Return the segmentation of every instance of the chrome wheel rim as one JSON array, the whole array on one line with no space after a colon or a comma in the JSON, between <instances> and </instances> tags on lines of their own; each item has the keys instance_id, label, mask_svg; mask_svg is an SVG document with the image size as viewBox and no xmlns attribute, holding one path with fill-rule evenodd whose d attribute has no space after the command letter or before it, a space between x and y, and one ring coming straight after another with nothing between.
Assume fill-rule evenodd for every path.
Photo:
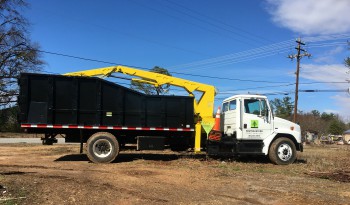
<instances>
[{"instance_id":1,"label":"chrome wheel rim","mask_svg":"<svg viewBox=\"0 0 350 205\"><path fill-rule=\"evenodd\" d=\"M283 144L280 144L277 150L277 154L280 160L285 161L287 161L291 159L293 154L292 149L290 145L286 143L281 143Z\"/></svg>"},{"instance_id":2,"label":"chrome wheel rim","mask_svg":"<svg viewBox=\"0 0 350 205\"><path fill-rule=\"evenodd\" d=\"M93 147L93 152L97 157L102 158L108 157L112 152L113 148L112 147L112 143L105 139L100 139L93 143L92 149Z\"/></svg>"}]
</instances>

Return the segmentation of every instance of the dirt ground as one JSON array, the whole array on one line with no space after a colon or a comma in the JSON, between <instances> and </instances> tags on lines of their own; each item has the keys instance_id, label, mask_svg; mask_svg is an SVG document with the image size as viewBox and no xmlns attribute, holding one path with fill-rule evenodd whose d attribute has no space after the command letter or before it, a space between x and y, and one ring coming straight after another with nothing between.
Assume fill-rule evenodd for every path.
<instances>
[{"instance_id":1,"label":"dirt ground","mask_svg":"<svg viewBox=\"0 0 350 205\"><path fill-rule=\"evenodd\" d=\"M184 152L180 153L168 151L135 151L129 150L121 152L117 160L110 164L98 164L90 163L85 154L79 155L79 145L68 144L47 146L36 144L0 144L0 204L319 204L350 204L350 146L345 145L341 146L306 146L304 153L299 154L297 162L287 166L280 166L274 165L264 158L212 159L203 155L196 155Z\"/></svg>"}]
</instances>

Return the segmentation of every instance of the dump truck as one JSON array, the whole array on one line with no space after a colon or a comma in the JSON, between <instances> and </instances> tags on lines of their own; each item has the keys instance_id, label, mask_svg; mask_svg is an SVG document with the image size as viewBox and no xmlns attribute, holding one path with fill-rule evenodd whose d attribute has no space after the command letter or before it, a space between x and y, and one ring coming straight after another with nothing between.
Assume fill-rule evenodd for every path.
<instances>
[{"instance_id":1,"label":"dump truck","mask_svg":"<svg viewBox=\"0 0 350 205\"><path fill-rule=\"evenodd\" d=\"M274 116L267 97L259 95L236 95L223 100L220 111L215 121L214 112L214 99L217 91L214 86L184 79L120 65L57 75L32 73L22 73L18 81L20 91L18 99L20 110L19 118L22 128L29 133L44 133L43 144L51 144L57 142L56 136L61 135L65 137L65 142L73 142L80 143L81 149L85 142L87 156L94 163L108 163L114 161L126 144L135 144L136 150L162 150L168 148L175 150L191 150L197 153L205 152L209 155L226 156L257 155L267 156L274 164L285 165L295 162L297 155L297 151L303 151L300 126L294 123ZM183 88L190 96L147 95L104 79L106 77L113 77L115 73L119 73L137 77L133 81L148 83L158 87L166 84Z\"/></svg>"}]
</instances>

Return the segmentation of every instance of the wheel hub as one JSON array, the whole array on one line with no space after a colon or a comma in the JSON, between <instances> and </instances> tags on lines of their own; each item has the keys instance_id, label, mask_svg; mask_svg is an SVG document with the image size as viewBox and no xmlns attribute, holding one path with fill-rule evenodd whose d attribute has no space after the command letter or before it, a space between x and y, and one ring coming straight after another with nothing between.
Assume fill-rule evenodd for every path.
<instances>
[{"instance_id":1,"label":"wheel hub","mask_svg":"<svg viewBox=\"0 0 350 205\"><path fill-rule=\"evenodd\" d=\"M102 158L106 157L110 155L112 151L112 145L108 140L104 139L98 139L93 145L93 151L96 156Z\"/></svg>"},{"instance_id":2,"label":"wheel hub","mask_svg":"<svg viewBox=\"0 0 350 205\"><path fill-rule=\"evenodd\" d=\"M287 161L291 159L293 154L292 151L292 149L290 145L285 143L281 144L278 148L278 157L283 161Z\"/></svg>"}]
</instances>

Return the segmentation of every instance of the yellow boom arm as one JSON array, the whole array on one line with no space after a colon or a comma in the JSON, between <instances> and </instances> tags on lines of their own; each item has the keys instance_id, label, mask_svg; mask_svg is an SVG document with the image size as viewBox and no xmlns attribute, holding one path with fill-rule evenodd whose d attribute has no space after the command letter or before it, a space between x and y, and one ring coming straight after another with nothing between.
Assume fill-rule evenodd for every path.
<instances>
[{"instance_id":1,"label":"yellow boom arm","mask_svg":"<svg viewBox=\"0 0 350 205\"><path fill-rule=\"evenodd\" d=\"M215 88L214 86L200 83L179 78L162 74L142 70L124 66L112 66L110 67L100 68L96 69L74 72L63 74L70 76L90 76L88 77L96 76L109 77L113 73L122 73L126 75L141 77L143 79L131 79L135 81L148 83L158 87L162 85L167 84L183 88L188 92L190 96L194 96L193 92L198 91L202 93L201 98L197 101L195 98L194 102L194 108L195 114L199 115L198 122L196 126L195 149L196 152L200 151L200 143L201 127L203 126L204 130L208 133L214 125L213 110L214 106Z\"/></svg>"}]
</instances>

